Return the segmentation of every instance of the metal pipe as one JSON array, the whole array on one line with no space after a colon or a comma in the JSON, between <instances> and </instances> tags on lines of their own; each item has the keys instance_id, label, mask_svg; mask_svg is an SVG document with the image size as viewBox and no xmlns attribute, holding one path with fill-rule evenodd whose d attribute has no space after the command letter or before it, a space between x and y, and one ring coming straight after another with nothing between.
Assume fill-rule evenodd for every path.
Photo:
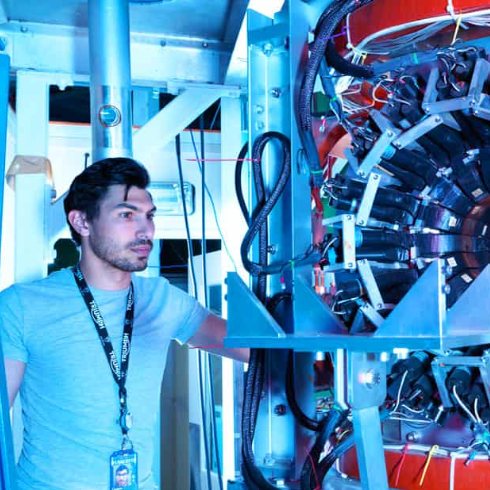
<instances>
[{"instance_id":1,"label":"metal pipe","mask_svg":"<svg viewBox=\"0 0 490 490\"><path fill-rule=\"evenodd\" d=\"M132 122L131 99L130 44L129 15L129 0L88 0L88 9L90 68L91 119L92 127L92 162L111 157L132 157Z\"/></svg>"}]
</instances>

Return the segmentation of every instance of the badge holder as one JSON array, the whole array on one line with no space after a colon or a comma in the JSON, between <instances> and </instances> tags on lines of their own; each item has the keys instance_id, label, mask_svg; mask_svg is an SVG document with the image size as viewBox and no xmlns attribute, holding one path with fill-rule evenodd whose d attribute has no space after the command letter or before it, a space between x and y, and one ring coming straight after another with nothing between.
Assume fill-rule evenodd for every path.
<instances>
[{"instance_id":1,"label":"badge holder","mask_svg":"<svg viewBox=\"0 0 490 490\"><path fill-rule=\"evenodd\" d=\"M114 452L110 458L110 490L138 490L138 454L133 450L133 445L128 435L129 430L132 426L132 416L127 408L126 397L123 390L120 398L121 404L121 415L119 421L123 435L121 450Z\"/></svg>"}]
</instances>

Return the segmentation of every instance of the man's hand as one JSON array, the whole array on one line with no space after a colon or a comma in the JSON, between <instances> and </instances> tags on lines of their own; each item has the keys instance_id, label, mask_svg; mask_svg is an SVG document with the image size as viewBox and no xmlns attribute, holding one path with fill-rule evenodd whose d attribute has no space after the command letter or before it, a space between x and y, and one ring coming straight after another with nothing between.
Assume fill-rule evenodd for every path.
<instances>
[{"instance_id":1,"label":"man's hand","mask_svg":"<svg viewBox=\"0 0 490 490\"><path fill-rule=\"evenodd\" d=\"M13 404L22 382L24 376L26 365L24 362L9 359L5 359L5 371L7 383L7 388L10 408Z\"/></svg>"},{"instance_id":2,"label":"man's hand","mask_svg":"<svg viewBox=\"0 0 490 490\"><path fill-rule=\"evenodd\" d=\"M223 341L226 335L226 321L211 313L202 324L196 334L187 343L192 347L202 349L214 354L231 358L243 362L248 362L250 353L249 349L224 349Z\"/></svg>"}]
</instances>

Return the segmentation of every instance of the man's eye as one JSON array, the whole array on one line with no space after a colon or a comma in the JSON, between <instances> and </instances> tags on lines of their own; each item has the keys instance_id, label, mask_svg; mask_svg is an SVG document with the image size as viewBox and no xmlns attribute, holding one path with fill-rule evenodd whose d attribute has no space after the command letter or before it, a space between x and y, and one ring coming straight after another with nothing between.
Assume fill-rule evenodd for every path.
<instances>
[{"instance_id":1,"label":"man's eye","mask_svg":"<svg viewBox=\"0 0 490 490\"><path fill-rule=\"evenodd\" d=\"M122 212L121 214L120 212L120 217L126 219L128 219L132 217L132 213L130 212Z\"/></svg>"}]
</instances>

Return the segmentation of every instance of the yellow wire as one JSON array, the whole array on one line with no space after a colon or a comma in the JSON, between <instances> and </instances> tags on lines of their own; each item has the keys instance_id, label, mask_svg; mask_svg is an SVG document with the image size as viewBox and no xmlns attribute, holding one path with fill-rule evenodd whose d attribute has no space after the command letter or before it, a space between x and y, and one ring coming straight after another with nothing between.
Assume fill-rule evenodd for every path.
<instances>
[{"instance_id":1,"label":"yellow wire","mask_svg":"<svg viewBox=\"0 0 490 490\"><path fill-rule=\"evenodd\" d=\"M429 466L433 455L439 448L439 446L437 445L433 445L430 450L426 461L423 470L421 478L418 486L422 486Z\"/></svg>"},{"instance_id":2,"label":"yellow wire","mask_svg":"<svg viewBox=\"0 0 490 490\"><path fill-rule=\"evenodd\" d=\"M457 37L462 19L462 14L460 14L456 22L456 25L453 37L451 44L453 46L456 41Z\"/></svg>"}]
</instances>

